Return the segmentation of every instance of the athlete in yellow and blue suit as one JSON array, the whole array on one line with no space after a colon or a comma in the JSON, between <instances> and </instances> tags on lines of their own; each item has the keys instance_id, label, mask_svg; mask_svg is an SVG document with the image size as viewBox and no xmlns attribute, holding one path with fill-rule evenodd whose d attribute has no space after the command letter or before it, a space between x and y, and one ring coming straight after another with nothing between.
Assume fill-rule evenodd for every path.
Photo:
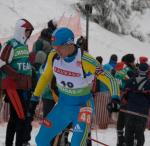
<instances>
[{"instance_id":1,"label":"athlete in yellow and blue suit","mask_svg":"<svg viewBox=\"0 0 150 146\"><path fill-rule=\"evenodd\" d=\"M73 128L73 135L71 141L71 146L84 146L87 138L90 125L92 109L91 106L91 101L90 103L92 97L91 92L91 87L90 85L92 81L90 78L90 76L94 75L100 80L107 85L109 89L113 99L119 98L120 94L118 85L115 79L111 75L110 73L104 71L99 67L99 63L90 55L86 52L82 53L81 49L76 47L70 40L72 37L74 40L74 36L71 30L67 28L60 28L55 30L52 36L55 36L55 41L60 44L57 46L54 42L53 46L56 51L53 51L49 54L45 70L39 80L33 95L32 100L36 101L49 82L51 82L54 74L55 76L59 94L58 102L57 103L52 110L48 115L43 121L40 129L36 139L37 146L49 146L52 139L59 133L63 130L72 122ZM59 43L59 38L61 40Z\"/></svg>"}]
</instances>

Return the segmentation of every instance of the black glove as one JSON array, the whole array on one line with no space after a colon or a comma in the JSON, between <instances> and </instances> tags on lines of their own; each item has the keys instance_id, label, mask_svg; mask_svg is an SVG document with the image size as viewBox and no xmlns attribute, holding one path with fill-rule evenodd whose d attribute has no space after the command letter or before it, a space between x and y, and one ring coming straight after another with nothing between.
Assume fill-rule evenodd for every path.
<instances>
[{"instance_id":1,"label":"black glove","mask_svg":"<svg viewBox=\"0 0 150 146\"><path fill-rule=\"evenodd\" d=\"M120 100L118 99L112 99L110 103L108 103L107 108L110 113L114 112L118 112L120 108Z\"/></svg>"},{"instance_id":2,"label":"black glove","mask_svg":"<svg viewBox=\"0 0 150 146\"><path fill-rule=\"evenodd\" d=\"M33 117L35 114L36 106L37 106L39 102L34 100L31 100L29 104L28 117Z\"/></svg>"}]
</instances>

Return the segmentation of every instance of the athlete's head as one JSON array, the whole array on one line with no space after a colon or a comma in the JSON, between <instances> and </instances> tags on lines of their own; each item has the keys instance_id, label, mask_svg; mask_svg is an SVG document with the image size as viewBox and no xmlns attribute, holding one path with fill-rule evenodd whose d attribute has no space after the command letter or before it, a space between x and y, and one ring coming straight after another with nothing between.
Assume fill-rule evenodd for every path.
<instances>
[{"instance_id":1,"label":"athlete's head","mask_svg":"<svg viewBox=\"0 0 150 146\"><path fill-rule=\"evenodd\" d=\"M53 48L57 51L59 55L63 58L71 54L74 50L74 34L71 29L64 27L62 27L57 29L53 32L52 37L52 44Z\"/></svg>"},{"instance_id":2,"label":"athlete's head","mask_svg":"<svg viewBox=\"0 0 150 146\"><path fill-rule=\"evenodd\" d=\"M16 23L15 29L14 36L15 39L24 44L24 42L25 44L28 38L29 38L31 34L34 29L32 25L28 20L24 19L19 19Z\"/></svg>"},{"instance_id":3,"label":"athlete's head","mask_svg":"<svg viewBox=\"0 0 150 146\"><path fill-rule=\"evenodd\" d=\"M74 33L69 28L65 27L62 27L57 29L53 32L52 37L52 45L55 46L61 46L67 44L74 43Z\"/></svg>"}]
</instances>

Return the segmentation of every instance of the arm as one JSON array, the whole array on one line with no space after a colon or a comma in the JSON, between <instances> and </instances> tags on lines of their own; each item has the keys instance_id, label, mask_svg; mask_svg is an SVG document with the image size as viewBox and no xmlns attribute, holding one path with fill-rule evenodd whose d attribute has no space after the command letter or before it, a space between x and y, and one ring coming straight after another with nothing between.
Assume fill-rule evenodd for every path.
<instances>
[{"instance_id":1,"label":"arm","mask_svg":"<svg viewBox=\"0 0 150 146\"><path fill-rule=\"evenodd\" d=\"M57 52L51 52L48 57L48 58L45 69L38 82L33 94L34 96L38 96L39 97L42 93L47 85L52 82L53 73L52 62L53 58L56 53Z\"/></svg>"},{"instance_id":2,"label":"arm","mask_svg":"<svg viewBox=\"0 0 150 146\"><path fill-rule=\"evenodd\" d=\"M11 62L13 57L14 52L13 51L13 46L9 44L5 44L0 53L0 68L7 64Z\"/></svg>"},{"instance_id":3,"label":"arm","mask_svg":"<svg viewBox=\"0 0 150 146\"><path fill-rule=\"evenodd\" d=\"M1 70L7 73L7 75L12 77L17 78L18 77L18 73L8 64L11 63L14 53L13 46L9 44L5 44L0 53L0 66Z\"/></svg>"},{"instance_id":4,"label":"arm","mask_svg":"<svg viewBox=\"0 0 150 146\"><path fill-rule=\"evenodd\" d=\"M115 79L108 71L103 71L103 69L98 66L100 66L98 62L92 57L87 53L85 51L82 57L82 60L83 68L85 72L89 72L93 74L95 74L97 79L100 80L109 88L112 98L116 98L120 97L120 92L119 87L116 80Z\"/></svg>"}]
</instances>

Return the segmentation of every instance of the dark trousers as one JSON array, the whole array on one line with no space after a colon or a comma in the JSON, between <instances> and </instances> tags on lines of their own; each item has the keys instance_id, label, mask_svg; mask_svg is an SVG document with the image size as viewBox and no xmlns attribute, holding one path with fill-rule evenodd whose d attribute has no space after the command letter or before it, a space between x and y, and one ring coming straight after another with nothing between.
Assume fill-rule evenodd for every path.
<instances>
[{"instance_id":1,"label":"dark trousers","mask_svg":"<svg viewBox=\"0 0 150 146\"><path fill-rule=\"evenodd\" d=\"M15 146L22 146L23 142L27 140L27 141L31 139L30 133L31 129L32 129L31 124L26 117L26 114L28 109L29 101L25 96L27 96L27 92L26 92L22 90L17 90L18 94L19 95L23 110L25 115L25 119L19 119L17 114L13 106L10 101L9 101L9 97L8 96L8 101L10 102L10 116L7 127L6 134L6 141L5 139L6 146L12 146L13 144L14 136L16 133L16 137Z\"/></svg>"},{"instance_id":2,"label":"dark trousers","mask_svg":"<svg viewBox=\"0 0 150 146\"><path fill-rule=\"evenodd\" d=\"M136 141L136 146L143 146L145 141L144 132L146 127L146 123L147 119L142 117L128 114L126 118L125 133L125 141L127 146L133 146L135 141Z\"/></svg>"},{"instance_id":3,"label":"dark trousers","mask_svg":"<svg viewBox=\"0 0 150 146\"><path fill-rule=\"evenodd\" d=\"M124 136L124 131L126 120L126 113L120 111L118 116L117 125L117 146L122 146L125 141ZM126 107L123 107L123 109L126 109Z\"/></svg>"}]
</instances>

